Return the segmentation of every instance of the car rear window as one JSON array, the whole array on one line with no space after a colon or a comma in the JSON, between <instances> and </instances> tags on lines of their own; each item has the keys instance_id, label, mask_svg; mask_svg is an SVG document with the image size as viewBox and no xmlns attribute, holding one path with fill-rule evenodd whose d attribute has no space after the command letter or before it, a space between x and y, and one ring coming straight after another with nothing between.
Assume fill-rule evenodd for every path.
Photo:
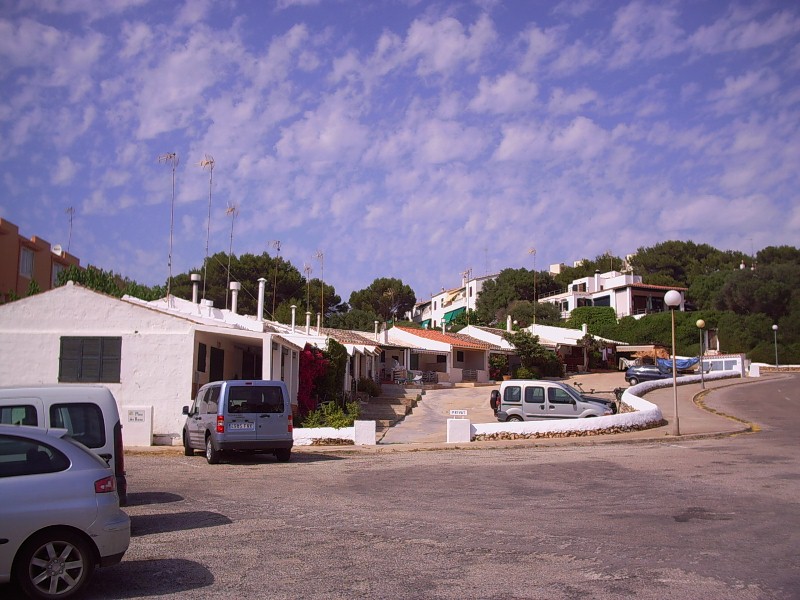
<instances>
[{"instance_id":1,"label":"car rear window","mask_svg":"<svg viewBox=\"0 0 800 600\"><path fill-rule=\"evenodd\" d=\"M70 461L66 455L52 447L29 439L12 435L0 435L0 477L6 477L30 475L63 471L70 467Z\"/></svg>"},{"instance_id":2,"label":"car rear window","mask_svg":"<svg viewBox=\"0 0 800 600\"><path fill-rule=\"evenodd\" d=\"M281 387L275 386L233 386L229 388L228 399L228 412L233 414L240 413L251 413L255 412L270 413L282 413L284 410L284 401Z\"/></svg>"},{"instance_id":3,"label":"car rear window","mask_svg":"<svg viewBox=\"0 0 800 600\"><path fill-rule=\"evenodd\" d=\"M90 448L99 448L104 446L106 442L103 416L102 411L98 405L91 403L71 403L67 404L55 404L50 407L50 427L67 429L70 436Z\"/></svg>"}]
</instances>

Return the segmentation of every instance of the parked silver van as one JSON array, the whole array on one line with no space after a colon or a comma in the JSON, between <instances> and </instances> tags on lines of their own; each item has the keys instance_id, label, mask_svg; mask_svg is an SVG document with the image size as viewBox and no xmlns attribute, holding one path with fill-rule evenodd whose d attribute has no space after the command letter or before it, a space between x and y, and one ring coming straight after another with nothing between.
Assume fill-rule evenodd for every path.
<instances>
[{"instance_id":1,"label":"parked silver van","mask_svg":"<svg viewBox=\"0 0 800 600\"><path fill-rule=\"evenodd\" d=\"M501 383L498 411L496 415L499 422L590 417L596 417L614 414L613 402L585 397L569 386L560 382L536 380L508 380Z\"/></svg>"},{"instance_id":2,"label":"parked silver van","mask_svg":"<svg viewBox=\"0 0 800 600\"><path fill-rule=\"evenodd\" d=\"M109 388L99 385L87 385L59 384L61 385L0 388L0 424L35 426L47 430L52 428L66 429L71 437L85 445L105 460L114 471L121 506L127 505L127 483L125 469L122 430L117 403Z\"/></svg>"},{"instance_id":3,"label":"parked silver van","mask_svg":"<svg viewBox=\"0 0 800 600\"><path fill-rule=\"evenodd\" d=\"M280 463L289 461L293 444L293 425L291 407L287 387L282 381L253 380L214 381L201 387L191 407L183 406L183 414L187 416L183 432L184 455L191 456L197 450L204 450L209 465L218 463L224 451L272 452Z\"/></svg>"}]
</instances>

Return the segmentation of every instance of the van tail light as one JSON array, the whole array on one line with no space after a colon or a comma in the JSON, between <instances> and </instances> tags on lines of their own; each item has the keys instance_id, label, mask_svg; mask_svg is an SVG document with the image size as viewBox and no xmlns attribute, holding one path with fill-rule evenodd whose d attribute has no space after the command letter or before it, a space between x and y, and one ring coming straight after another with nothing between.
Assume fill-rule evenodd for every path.
<instances>
[{"instance_id":1,"label":"van tail light","mask_svg":"<svg viewBox=\"0 0 800 600\"><path fill-rule=\"evenodd\" d=\"M217 415L216 420L216 432L219 433L224 433L225 430L224 425L224 416L220 415Z\"/></svg>"},{"instance_id":2,"label":"van tail light","mask_svg":"<svg viewBox=\"0 0 800 600\"><path fill-rule=\"evenodd\" d=\"M114 492L116 488L115 482L115 478L112 474L112 476L105 477L94 482L95 493L101 494L102 493L107 493Z\"/></svg>"},{"instance_id":3,"label":"van tail light","mask_svg":"<svg viewBox=\"0 0 800 600\"><path fill-rule=\"evenodd\" d=\"M288 432L293 432L293 417L292 415L288 415Z\"/></svg>"}]
</instances>

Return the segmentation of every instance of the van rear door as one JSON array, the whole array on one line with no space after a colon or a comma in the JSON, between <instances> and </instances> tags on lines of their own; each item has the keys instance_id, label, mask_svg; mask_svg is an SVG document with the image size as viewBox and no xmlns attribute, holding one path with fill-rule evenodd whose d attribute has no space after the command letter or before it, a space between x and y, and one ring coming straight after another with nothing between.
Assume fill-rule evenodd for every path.
<instances>
[{"instance_id":1,"label":"van rear door","mask_svg":"<svg viewBox=\"0 0 800 600\"><path fill-rule=\"evenodd\" d=\"M231 441L238 438L243 439L256 439L262 441L285 440L288 430L288 413L287 400L281 385L277 384L244 383L230 386L228 390L228 423L226 423L226 441Z\"/></svg>"}]
</instances>

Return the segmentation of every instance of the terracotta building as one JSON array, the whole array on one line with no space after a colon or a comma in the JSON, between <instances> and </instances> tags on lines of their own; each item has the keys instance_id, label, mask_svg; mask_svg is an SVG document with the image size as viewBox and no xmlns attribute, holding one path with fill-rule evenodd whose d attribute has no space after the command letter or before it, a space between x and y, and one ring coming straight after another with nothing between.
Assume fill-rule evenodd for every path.
<instances>
[{"instance_id":1,"label":"terracotta building","mask_svg":"<svg viewBox=\"0 0 800 600\"><path fill-rule=\"evenodd\" d=\"M26 297L32 280L36 282L42 292L54 288L59 273L72 265L79 266L79 259L65 251L58 245L51 247L50 243L36 236L29 239L20 235L18 227L10 222L0 218L0 302L5 302L15 297Z\"/></svg>"}]
</instances>

